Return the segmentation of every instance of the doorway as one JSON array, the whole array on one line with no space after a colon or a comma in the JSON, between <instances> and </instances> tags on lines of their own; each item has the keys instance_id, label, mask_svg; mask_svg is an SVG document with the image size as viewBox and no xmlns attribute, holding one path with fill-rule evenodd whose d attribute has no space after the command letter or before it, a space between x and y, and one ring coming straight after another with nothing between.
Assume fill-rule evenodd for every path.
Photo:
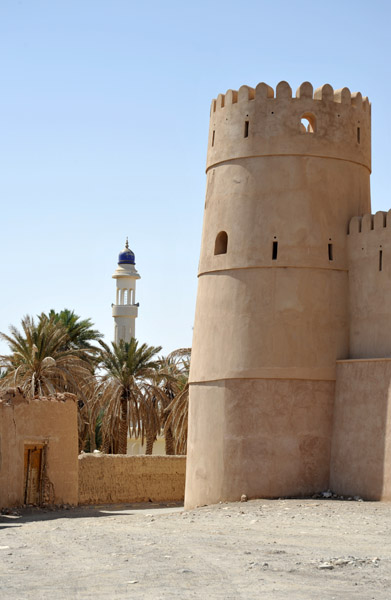
<instances>
[{"instance_id":1,"label":"doorway","mask_svg":"<svg viewBox=\"0 0 391 600\"><path fill-rule=\"evenodd\" d=\"M24 444L24 504L29 504L40 505L42 501L42 483L43 461L43 444Z\"/></svg>"}]
</instances>

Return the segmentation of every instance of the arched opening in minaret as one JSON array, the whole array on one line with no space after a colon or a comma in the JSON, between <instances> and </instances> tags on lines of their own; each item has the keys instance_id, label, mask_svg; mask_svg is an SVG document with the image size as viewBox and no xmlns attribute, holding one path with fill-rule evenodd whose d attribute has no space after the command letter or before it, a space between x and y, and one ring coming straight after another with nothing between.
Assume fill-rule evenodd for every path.
<instances>
[{"instance_id":1,"label":"arched opening in minaret","mask_svg":"<svg viewBox=\"0 0 391 600\"><path fill-rule=\"evenodd\" d=\"M128 303L128 291L126 288L123 292L123 303L124 305Z\"/></svg>"},{"instance_id":2,"label":"arched opening in minaret","mask_svg":"<svg viewBox=\"0 0 391 600\"><path fill-rule=\"evenodd\" d=\"M316 118L314 114L310 113L304 113L301 118L300 129L301 133L314 133L316 130Z\"/></svg>"},{"instance_id":3,"label":"arched opening in minaret","mask_svg":"<svg viewBox=\"0 0 391 600\"><path fill-rule=\"evenodd\" d=\"M219 232L216 238L215 243L214 254L216 255L223 254L227 253L228 240L228 236L226 232L224 231L220 231L222 232Z\"/></svg>"}]
</instances>

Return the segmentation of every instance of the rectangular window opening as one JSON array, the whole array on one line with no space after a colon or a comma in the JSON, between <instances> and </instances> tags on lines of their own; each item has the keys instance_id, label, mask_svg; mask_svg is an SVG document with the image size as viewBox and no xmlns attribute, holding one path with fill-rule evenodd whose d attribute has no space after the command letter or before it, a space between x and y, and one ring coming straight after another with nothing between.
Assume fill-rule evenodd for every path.
<instances>
[{"instance_id":1,"label":"rectangular window opening","mask_svg":"<svg viewBox=\"0 0 391 600\"><path fill-rule=\"evenodd\" d=\"M211 142L212 147L214 146L215 138L215 130L213 130L212 135L212 144Z\"/></svg>"},{"instance_id":2,"label":"rectangular window opening","mask_svg":"<svg viewBox=\"0 0 391 600\"><path fill-rule=\"evenodd\" d=\"M357 141L360 145L360 127L357 127Z\"/></svg>"},{"instance_id":3,"label":"rectangular window opening","mask_svg":"<svg viewBox=\"0 0 391 600\"><path fill-rule=\"evenodd\" d=\"M278 243L277 241L273 241L272 259L272 260L276 260L277 259L278 249Z\"/></svg>"},{"instance_id":4,"label":"rectangular window opening","mask_svg":"<svg viewBox=\"0 0 391 600\"><path fill-rule=\"evenodd\" d=\"M328 245L328 255L329 261L333 261L333 246L330 242Z\"/></svg>"},{"instance_id":5,"label":"rectangular window opening","mask_svg":"<svg viewBox=\"0 0 391 600\"><path fill-rule=\"evenodd\" d=\"M379 271L382 271L382 250L380 250L379 253Z\"/></svg>"},{"instance_id":6,"label":"rectangular window opening","mask_svg":"<svg viewBox=\"0 0 391 600\"><path fill-rule=\"evenodd\" d=\"M249 121L245 121L244 133L244 137L247 138L249 134Z\"/></svg>"}]
</instances>

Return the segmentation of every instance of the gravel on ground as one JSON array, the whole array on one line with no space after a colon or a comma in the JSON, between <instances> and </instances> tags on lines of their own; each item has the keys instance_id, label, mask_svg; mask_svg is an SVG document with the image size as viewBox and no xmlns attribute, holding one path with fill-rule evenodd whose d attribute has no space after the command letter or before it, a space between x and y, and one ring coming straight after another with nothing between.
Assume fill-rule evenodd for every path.
<instances>
[{"instance_id":1,"label":"gravel on ground","mask_svg":"<svg viewBox=\"0 0 391 600\"><path fill-rule=\"evenodd\" d=\"M360 502L325 499L281 499L222 504L186 511L181 506L160 504L82 507L54 510L33 508L16 510L0 516L0 598L9 600L130 599L148 600L201 598L231 600L280 599L391 600L391 503Z\"/></svg>"}]
</instances>

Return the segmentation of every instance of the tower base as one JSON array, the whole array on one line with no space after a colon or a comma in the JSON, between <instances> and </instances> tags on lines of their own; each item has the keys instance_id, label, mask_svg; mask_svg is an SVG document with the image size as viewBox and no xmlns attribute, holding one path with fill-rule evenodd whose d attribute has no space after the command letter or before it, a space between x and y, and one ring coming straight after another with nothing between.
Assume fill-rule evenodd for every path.
<instances>
[{"instance_id":1,"label":"tower base","mask_svg":"<svg viewBox=\"0 0 391 600\"><path fill-rule=\"evenodd\" d=\"M284 496L303 496L327 489L329 482L333 410L335 391L335 381L280 379L227 379L213 382L190 384L189 427L185 500L185 508L226 501L238 501L243 493L249 498L270 498Z\"/></svg>"}]
</instances>

